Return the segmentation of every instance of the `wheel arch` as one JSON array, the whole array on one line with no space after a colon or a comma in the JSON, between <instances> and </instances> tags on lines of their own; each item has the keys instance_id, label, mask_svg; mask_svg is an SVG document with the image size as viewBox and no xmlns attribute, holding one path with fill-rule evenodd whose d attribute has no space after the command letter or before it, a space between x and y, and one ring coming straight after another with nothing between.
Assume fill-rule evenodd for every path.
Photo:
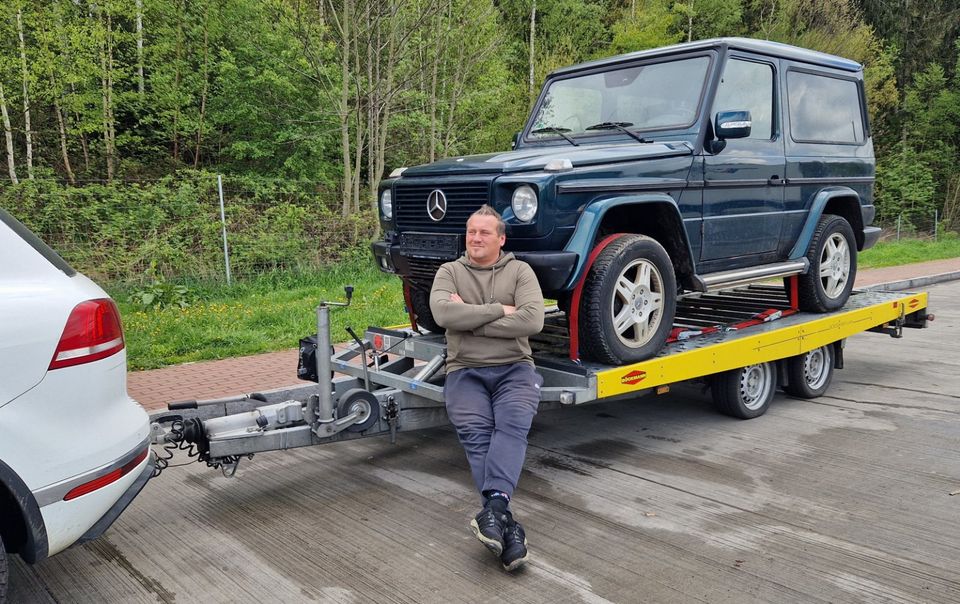
<instances>
[{"instance_id":1,"label":"wheel arch","mask_svg":"<svg viewBox=\"0 0 960 604\"><path fill-rule=\"evenodd\" d=\"M3 542L9 551L19 553L23 559L29 563L34 563L47 557L48 553L48 543L45 525L38 505L32 493L19 476L6 464L0 459L0 533L3 537Z\"/></svg>"},{"instance_id":2,"label":"wheel arch","mask_svg":"<svg viewBox=\"0 0 960 604\"><path fill-rule=\"evenodd\" d=\"M858 252L863 249L865 241L863 220L860 197L852 188L840 186L821 189L814 197L810 209L799 236L789 255L790 260L796 260L805 256L807 252L818 223L823 214L834 214L842 217L852 226Z\"/></svg>"},{"instance_id":3,"label":"wheel arch","mask_svg":"<svg viewBox=\"0 0 960 604\"><path fill-rule=\"evenodd\" d=\"M578 261L565 287L572 288L582 277L587 258L598 241L613 233L630 233L648 236L662 245L670 258L678 281L684 288L693 289L695 270L692 252L680 212L675 200L665 193L650 193L602 198L594 201L584 208L573 235L564 249L578 254Z\"/></svg>"}]
</instances>

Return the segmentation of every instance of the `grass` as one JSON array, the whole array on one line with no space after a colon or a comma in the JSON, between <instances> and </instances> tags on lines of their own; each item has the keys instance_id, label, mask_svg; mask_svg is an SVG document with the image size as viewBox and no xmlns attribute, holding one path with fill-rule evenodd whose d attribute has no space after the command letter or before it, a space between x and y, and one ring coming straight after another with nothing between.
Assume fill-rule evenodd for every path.
<instances>
[{"instance_id":1,"label":"grass","mask_svg":"<svg viewBox=\"0 0 960 604\"><path fill-rule=\"evenodd\" d=\"M127 300L131 290L115 289L110 291L120 307L127 341L129 367L134 370L155 368L185 362L233 357L296 347L300 338L316 331L316 306L320 300L343 300L343 285L352 284L356 288L350 308L330 311L333 341L346 341L349 337L344 328L349 324L359 333L369 325L395 325L407 322L400 279L378 271L367 257L360 257L324 271L308 274L273 273L229 287L213 284L192 284L191 289L200 299L189 307L142 311ZM960 256L960 237L947 237L937 241L903 240L899 242L882 242L858 256L860 268L876 268Z\"/></svg>"},{"instance_id":2,"label":"grass","mask_svg":"<svg viewBox=\"0 0 960 604\"><path fill-rule=\"evenodd\" d=\"M349 337L344 328L350 324L359 334L369 325L396 325L407 321L400 280L377 270L371 263L354 261L322 272L297 275L268 275L231 287L211 285L195 285L191 289L200 299L188 307L145 311L127 301L130 292L120 289L110 292L120 307L127 343L129 368L133 370L156 368L185 362L233 357L296 347L300 338L316 332L316 308L320 300L340 301L344 299L343 285L352 284L355 289L350 308L330 310L331 330L334 341L346 341Z\"/></svg>"},{"instance_id":3,"label":"grass","mask_svg":"<svg viewBox=\"0 0 960 604\"><path fill-rule=\"evenodd\" d=\"M858 268L877 268L950 258L960 257L960 238L953 234L949 234L935 242L931 240L916 240L886 241L880 242L874 247L858 255Z\"/></svg>"}]
</instances>

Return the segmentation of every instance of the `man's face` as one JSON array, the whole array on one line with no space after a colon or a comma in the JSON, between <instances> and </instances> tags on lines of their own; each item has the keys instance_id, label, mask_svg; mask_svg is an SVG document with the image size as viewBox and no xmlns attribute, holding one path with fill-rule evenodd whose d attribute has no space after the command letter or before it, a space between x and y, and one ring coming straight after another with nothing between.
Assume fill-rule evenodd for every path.
<instances>
[{"instance_id":1,"label":"man's face","mask_svg":"<svg viewBox=\"0 0 960 604\"><path fill-rule=\"evenodd\" d=\"M468 258L473 263L480 266L488 266L494 264L499 257L500 251L505 242L505 236L497 234L497 226L498 222L494 216L473 216L467 221L466 244Z\"/></svg>"}]
</instances>

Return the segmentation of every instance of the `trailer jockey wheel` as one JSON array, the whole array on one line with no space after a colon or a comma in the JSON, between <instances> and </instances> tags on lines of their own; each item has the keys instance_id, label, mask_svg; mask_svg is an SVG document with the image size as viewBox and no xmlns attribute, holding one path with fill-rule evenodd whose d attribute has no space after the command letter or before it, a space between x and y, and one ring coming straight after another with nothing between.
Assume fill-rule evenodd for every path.
<instances>
[{"instance_id":1,"label":"trailer jockey wheel","mask_svg":"<svg viewBox=\"0 0 960 604\"><path fill-rule=\"evenodd\" d=\"M356 422L345 429L352 432L362 432L371 428L379 419L380 404L375 395L361 388L354 388L345 392L340 398L337 407L337 418L343 418L358 411L361 415Z\"/></svg>"},{"instance_id":2,"label":"trailer jockey wheel","mask_svg":"<svg viewBox=\"0 0 960 604\"><path fill-rule=\"evenodd\" d=\"M722 413L742 419L756 418L766 412L776 392L777 373L775 364L770 361L717 374L713 377L711 390L714 402Z\"/></svg>"},{"instance_id":3,"label":"trailer jockey wheel","mask_svg":"<svg viewBox=\"0 0 960 604\"><path fill-rule=\"evenodd\" d=\"M834 366L834 356L833 345L827 345L787 359L787 376L789 381L784 388L787 393L796 397L810 399L818 397L825 393L832 379Z\"/></svg>"}]
</instances>

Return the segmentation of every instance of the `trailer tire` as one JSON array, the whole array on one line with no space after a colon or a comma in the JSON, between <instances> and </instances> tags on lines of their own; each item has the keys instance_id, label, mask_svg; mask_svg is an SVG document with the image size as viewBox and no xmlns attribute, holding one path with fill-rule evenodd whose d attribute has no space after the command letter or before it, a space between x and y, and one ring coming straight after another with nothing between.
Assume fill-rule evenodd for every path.
<instances>
[{"instance_id":1,"label":"trailer tire","mask_svg":"<svg viewBox=\"0 0 960 604\"><path fill-rule=\"evenodd\" d=\"M840 216L825 213L819 221L811 241L807 254L809 266L807 273L799 276L798 293L799 310L820 313L839 309L846 303L852 290L856 275L857 265L857 253L856 242L852 228L847 220Z\"/></svg>"},{"instance_id":2,"label":"trailer tire","mask_svg":"<svg viewBox=\"0 0 960 604\"><path fill-rule=\"evenodd\" d=\"M787 375L788 381L784 388L787 393L796 397L808 399L816 398L824 394L831 383L834 367L834 353L832 345L826 345L786 360Z\"/></svg>"},{"instance_id":3,"label":"trailer tire","mask_svg":"<svg viewBox=\"0 0 960 604\"><path fill-rule=\"evenodd\" d=\"M422 328L433 333L442 334L446 331L437 324L432 314L429 302L429 298L430 292L411 285L409 289L410 293L410 299L412 307L411 311L415 318L417 325Z\"/></svg>"},{"instance_id":4,"label":"trailer tire","mask_svg":"<svg viewBox=\"0 0 960 604\"><path fill-rule=\"evenodd\" d=\"M662 244L649 237L631 234L622 236L605 247L596 258L585 280L580 308L579 329L581 336L580 346L587 358L604 363L616 365L641 361L655 356L663 347L671 330L676 308L676 282L672 263Z\"/></svg>"},{"instance_id":5,"label":"trailer tire","mask_svg":"<svg viewBox=\"0 0 960 604\"><path fill-rule=\"evenodd\" d=\"M712 378L711 391L715 405L722 413L741 419L752 419L765 413L776 393L777 371L774 362L765 362L717 374Z\"/></svg>"},{"instance_id":6,"label":"trailer tire","mask_svg":"<svg viewBox=\"0 0 960 604\"><path fill-rule=\"evenodd\" d=\"M361 411L361 416L358 422L348 426L346 430L352 432L363 432L374 426L380 418L380 405L375 395L361 388L354 388L348 390L341 395L337 405L337 418L343 418L357 411Z\"/></svg>"}]
</instances>

